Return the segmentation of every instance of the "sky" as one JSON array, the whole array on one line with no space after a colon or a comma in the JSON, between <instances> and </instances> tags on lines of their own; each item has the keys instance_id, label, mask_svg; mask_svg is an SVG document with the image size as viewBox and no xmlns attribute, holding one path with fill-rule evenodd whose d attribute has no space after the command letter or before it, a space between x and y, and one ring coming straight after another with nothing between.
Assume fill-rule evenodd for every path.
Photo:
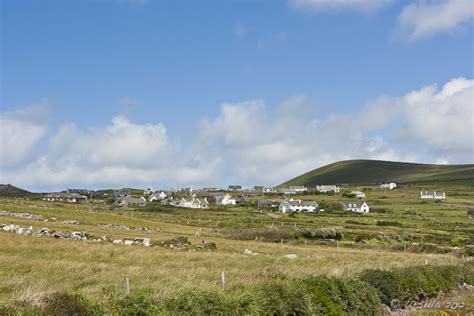
<instances>
[{"instance_id":1,"label":"sky","mask_svg":"<svg viewBox=\"0 0 474 316\"><path fill-rule=\"evenodd\" d=\"M226 186L230 184L273 186L320 166L346 159L371 159L446 164L474 163L474 1L466 0L228 0L73 0L69 1L3 0L0 4L0 183L9 183L34 191L58 190L72 187L91 188L150 187L157 188Z\"/></svg>"}]
</instances>

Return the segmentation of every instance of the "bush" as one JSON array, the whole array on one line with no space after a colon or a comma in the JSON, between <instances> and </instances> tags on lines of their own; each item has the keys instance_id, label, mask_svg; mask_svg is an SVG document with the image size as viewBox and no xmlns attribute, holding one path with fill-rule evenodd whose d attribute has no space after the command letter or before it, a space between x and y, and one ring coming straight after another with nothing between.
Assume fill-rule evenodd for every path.
<instances>
[{"instance_id":1,"label":"bush","mask_svg":"<svg viewBox=\"0 0 474 316\"><path fill-rule=\"evenodd\" d=\"M43 299L43 305L42 314L49 315L84 315L84 316L97 314L101 311L98 305L94 305L90 302L84 297L78 294L58 293L53 293Z\"/></svg>"},{"instance_id":2,"label":"bush","mask_svg":"<svg viewBox=\"0 0 474 316\"><path fill-rule=\"evenodd\" d=\"M148 296L143 294L136 296L130 296L117 300L111 307L113 314L122 315L148 315L157 314L159 311L159 306L158 302L152 299Z\"/></svg>"},{"instance_id":3,"label":"bush","mask_svg":"<svg viewBox=\"0 0 474 316\"><path fill-rule=\"evenodd\" d=\"M367 270L360 275L360 279L368 283L377 289L380 298L383 303L389 306L395 301L399 302L401 308L411 301L419 301L436 296L441 292L449 292L466 280L466 273L462 268L455 266L419 266L417 267L410 267L391 271Z\"/></svg>"},{"instance_id":4,"label":"bush","mask_svg":"<svg viewBox=\"0 0 474 316\"><path fill-rule=\"evenodd\" d=\"M360 315L375 315L380 314L381 307L379 298L375 289L366 283L357 279L346 279L323 276L313 276L303 280L306 289L311 295L314 306L321 306L320 313L324 315L338 315L346 313Z\"/></svg>"},{"instance_id":5,"label":"bush","mask_svg":"<svg viewBox=\"0 0 474 316\"><path fill-rule=\"evenodd\" d=\"M468 209L467 211L467 215L474 216L474 209Z\"/></svg>"},{"instance_id":6,"label":"bush","mask_svg":"<svg viewBox=\"0 0 474 316\"><path fill-rule=\"evenodd\" d=\"M376 225L379 226L386 226L401 227L403 226L402 223L394 221L377 221Z\"/></svg>"},{"instance_id":7,"label":"bush","mask_svg":"<svg viewBox=\"0 0 474 316\"><path fill-rule=\"evenodd\" d=\"M341 240L344 236L343 229L339 227L334 227L332 228L323 228L315 230L304 229L299 231L298 230L298 235L301 236L305 238L314 239L332 239Z\"/></svg>"}]
</instances>

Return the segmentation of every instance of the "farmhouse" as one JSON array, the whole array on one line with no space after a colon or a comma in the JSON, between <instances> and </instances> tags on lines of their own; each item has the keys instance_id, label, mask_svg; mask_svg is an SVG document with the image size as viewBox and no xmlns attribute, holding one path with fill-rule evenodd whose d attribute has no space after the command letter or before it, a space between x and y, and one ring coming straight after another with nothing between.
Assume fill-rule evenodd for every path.
<instances>
[{"instance_id":1,"label":"farmhouse","mask_svg":"<svg viewBox=\"0 0 474 316\"><path fill-rule=\"evenodd\" d=\"M291 190L297 193L300 192L304 192L308 190L309 189L305 186L290 186L290 190Z\"/></svg>"},{"instance_id":2,"label":"farmhouse","mask_svg":"<svg viewBox=\"0 0 474 316\"><path fill-rule=\"evenodd\" d=\"M288 200L284 200L279 206L279 210L284 213L300 212L303 211L310 212L314 212L318 206L318 203L315 201L309 201L295 200L292 199Z\"/></svg>"},{"instance_id":3,"label":"farmhouse","mask_svg":"<svg viewBox=\"0 0 474 316\"><path fill-rule=\"evenodd\" d=\"M286 195L291 194L296 194L296 191L295 191L291 189L286 188L282 188L281 190L280 188L280 193L282 193Z\"/></svg>"},{"instance_id":4,"label":"farmhouse","mask_svg":"<svg viewBox=\"0 0 474 316\"><path fill-rule=\"evenodd\" d=\"M146 206L146 198L142 197L138 198L134 198L129 195L121 199L118 205L122 207L127 207L130 205Z\"/></svg>"},{"instance_id":5,"label":"farmhouse","mask_svg":"<svg viewBox=\"0 0 474 316\"><path fill-rule=\"evenodd\" d=\"M346 210L358 213L369 213L369 206L364 202L342 202L341 204L344 210Z\"/></svg>"},{"instance_id":6,"label":"farmhouse","mask_svg":"<svg viewBox=\"0 0 474 316\"><path fill-rule=\"evenodd\" d=\"M278 206L278 203L274 201L267 201L263 200L265 201L258 201L257 206L258 204L258 208L276 207Z\"/></svg>"},{"instance_id":7,"label":"farmhouse","mask_svg":"<svg viewBox=\"0 0 474 316\"><path fill-rule=\"evenodd\" d=\"M340 188L338 186L334 185L317 185L316 188L318 192L325 193L332 191L334 191L336 193L340 192Z\"/></svg>"},{"instance_id":8,"label":"farmhouse","mask_svg":"<svg viewBox=\"0 0 474 316\"><path fill-rule=\"evenodd\" d=\"M216 204L221 205L235 205L237 204L237 200L236 198L232 198L231 195L227 194L226 194L222 196L217 196L216 199Z\"/></svg>"},{"instance_id":9,"label":"farmhouse","mask_svg":"<svg viewBox=\"0 0 474 316\"><path fill-rule=\"evenodd\" d=\"M45 195L42 199L44 201L49 201L53 202L54 201L61 202L78 203L85 202L87 201L87 197L83 195L81 195L77 193L70 193L60 192L58 193L50 193Z\"/></svg>"},{"instance_id":10,"label":"farmhouse","mask_svg":"<svg viewBox=\"0 0 474 316\"><path fill-rule=\"evenodd\" d=\"M446 197L445 192L429 191L421 191L420 193L420 197L423 199L445 199Z\"/></svg>"},{"instance_id":11,"label":"farmhouse","mask_svg":"<svg viewBox=\"0 0 474 316\"><path fill-rule=\"evenodd\" d=\"M366 196L364 192L358 191L353 191L350 193L354 195L358 198L365 198L365 196Z\"/></svg>"},{"instance_id":12,"label":"farmhouse","mask_svg":"<svg viewBox=\"0 0 474 316\"><path fill-rule=\"evenodd\" d=\"M383 190L391 190L397 187L397 184L393 182L389 182L391 183L385 183L380 185L380 188Z\"/></svg>"},{"instance_id":13,"label":"farmhouse","mask_svg":"<svg viewBox=\"0 0 474 316\"><path fill-rule=\"evenodd\" d=\"M207 198L198 198L195 196L191 197L193 198L181 198L179 202L179 206L181 207L192 208L208 208L209 202L208 204Z\"/></svg>"}]
</instances>

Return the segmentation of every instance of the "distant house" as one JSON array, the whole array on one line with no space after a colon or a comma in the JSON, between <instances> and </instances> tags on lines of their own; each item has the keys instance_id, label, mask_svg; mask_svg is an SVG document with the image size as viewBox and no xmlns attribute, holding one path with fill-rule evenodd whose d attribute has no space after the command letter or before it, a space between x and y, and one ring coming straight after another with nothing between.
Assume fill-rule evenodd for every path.
<instances>
[{"instance_id":1,"label":"distant house","mask_svg":"<svg viewBox=\"0 0 474 316\"><path fill-rule=\"evenodd\" d=\"M341 204L344 210L350 211L358 213L369 213L369 206L364 202L342 202Z\"/></svg>"},{"instance_id":2,"label":"distant house","mask_svg":"<svg viewBox=\"0 0 474 316\"><path fill-rule=\"evenodd\" d=\"M160 201L164 200L167 196L167 194L163 191L159 192L155 191L149 196L148 200L151 202L156 201Z\"/></svg>"},{"instance_id":3,"label":"distant house","mask_svg":"<svg viewBox=\"0 0 474 316\"><path fill-rule=\"evenodd\" d=\"M128 193L124 191L120 190L114 190L113 193L114 197L118 199L124 198L124 197L128 196Z\"/></svg>"},{"instance_id":4,"label":"distant house","mask_svg":"<svg viewBox=\"0 0 474 316\"><path fill-rule=\"evenodd\" d=\"M423 199L445 199L446 197L445 192L429 191L421 191L420 193L420 197Z\"/></svg>"},{"instance_id":5,"label":"distant house","mask_svg":"<svg viewBox=\"0 0 474 316\"><path fill-rule=\"evenodd\" d=\"M340 192L340 187L339 187L335 185L317 185L316 188L318 192L325 193L333 191L336 193Z\"/></svg>"},{"instance_id":6,"label":"distant house","mask_svg":"<svg viewBox=\"0 0 474 316\"><path fill-rule=\"evenodd\" d=\"M235 205L237 204L237 200L236 198L232 198L232 196L228 194L224 194L226 195L216 197L216 204L221 205Z\"/></svg>"},{"instance_id":7,"label":"distant house","mask_svg":"<svg viewBox=\"0 0 474 316\"><path fill-rule=\"evenodd\" d=\"M229 185L228 187L228 191L242 191L242 186L240 185Z\"/></svg>"},{"instance_id":8,"label":"distant house","mask_svg":"<svg viewBox=\"0 0 474 316\"><path fill-rule=\"evenodd\" d=\"M143 195L146 196L150 195L155 193L155 190L151 189L152 188L148 188L144 190Z\"/></svg>"},{"instance_id":9,"label":"distant house","mask_svg":"<svg viewBox=\"0 0 474 316\"><path fill-rule=\"evenodd\" d=\"M358 191L353 191L350 193L354 195L358 198L365 198L365 196L366 196L364 192Z\"/></svg>"},{"instance_id":10,"label":"distant house","mask_svg":"<svg viewBox=\"0 0 474 316\"><path fill-rule=\"evenodd\" d=\"M146 198L142 197L138 198L136 198L129 196L125 196L127 197L122 198L119 203L118 206L123 207L127 207L131 205L145 206L146 204Z\"/></svg>"},{"instance_id":11,"label":"distant house","mask_svg":"<svg viewBox=\"0 0 474 316\"><path fill-rule=\"evenodd\" d=\"M258 204L258 208L262 208L277 207L278 205L278 203L274 201L258 201L257 206Z\"/></svg>"},{"instance_id":12,"label":"distant house","mask_svg":"<svg viewBox=\"0 0 474 316\"><path fill-rule=\"evenodd\" d=\"M292 194L296 194L296 191L295 191L291 189L286 188L282 188L281 190L280 188L280 193L282 193L286 195Z\"/></svg>"},{"instance_id":13,"label":"distant house","mask_svg":"<svg viewBox=\"0 0 474 316\"><path fill-rule=\"evenodd\" d=\"M304 192L308 190L309 189L305 186L290 186L290 190L292 190L298 193L300 192Z\"/></svg>"},{"instance_id":14,"label":"distant house","mask_svg":"<svg viewBox=\"0 0 474 316\"><path fill-rule=\"evenodd\" d=\"M295 200L291 199L289 200L284 200L279 206L279 210L284 213L300 212L304 211L309 212L315 212L316 208L318 207L318 203L315 201L309 201Z\"/></svg>"},{"instance_id":15,"label":"distant house","mask_svg":"<svg viewBox=\"0 0 474 316\"><path fill-rule=\"evenodd\" d=\"M391 182L389 183L385 183L380 185L380 188L384 190L391 190L397 187L397 184L395 182Z\"/></svg>"},{"instance_id":16,"label":"distant house","mask_svg":"<svg viewBox=\"0 0 474 316\"><path fill-rule=\"evenodd\" d=\"M42 200L44 201L48 201L55 202L53 201L59 202L78 203L85 202L87 201L87 197L83 195L76 193L57 192L59 193L50 193L43 196Z\"/></svg>"},{"instance_id":17,"label":"distant house","mask_svg":"<svg viewBox=\"0 0 474 316\"><path fill-rule=\"evenodd\" d=\"M198 198L195 196L194 196L190 198L181 198L179 202L179 206L181 207L190 208L208 208L209 204L207 200L207 198Z\"/></svg>"},{"instance_id":18,"label":"distant house","mask_svg":"<svg viewBox=\"0 0 474 316\"><path fill-rule=\"evenodd\" d=\"M254 186L253 189L255 191L263 192L265 188L266 187L262 186L256 185L258 186Z\"/></svg>"}]
</instances>

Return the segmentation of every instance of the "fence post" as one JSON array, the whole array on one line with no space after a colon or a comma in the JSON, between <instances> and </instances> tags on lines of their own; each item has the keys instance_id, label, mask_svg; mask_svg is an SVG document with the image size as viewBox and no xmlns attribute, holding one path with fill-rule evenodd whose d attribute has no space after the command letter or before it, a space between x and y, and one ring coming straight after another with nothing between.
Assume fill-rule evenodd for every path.
<instances>
[{"instance_id":1,"label":"fence post","mask_svg":"<svg viewBox=\"0 0 474 316\"><path fill-rule=\"evenodd\" d=\"M128 296L130 291L129 282L129 280L127 276L125 276L123 280L123 284L125 295Z\"/></svg>"},{"instance_id":2,"label":"fence post","mask_svg":"<svg viewBox=\"0 0 474 316\"><path fill-rule=\"evenodd\" d=\"M221 283L222 288L225 288L226 282L225 278L225 274L224 271L221 271L220 275Z\"/></svg>"}]
</instances>

